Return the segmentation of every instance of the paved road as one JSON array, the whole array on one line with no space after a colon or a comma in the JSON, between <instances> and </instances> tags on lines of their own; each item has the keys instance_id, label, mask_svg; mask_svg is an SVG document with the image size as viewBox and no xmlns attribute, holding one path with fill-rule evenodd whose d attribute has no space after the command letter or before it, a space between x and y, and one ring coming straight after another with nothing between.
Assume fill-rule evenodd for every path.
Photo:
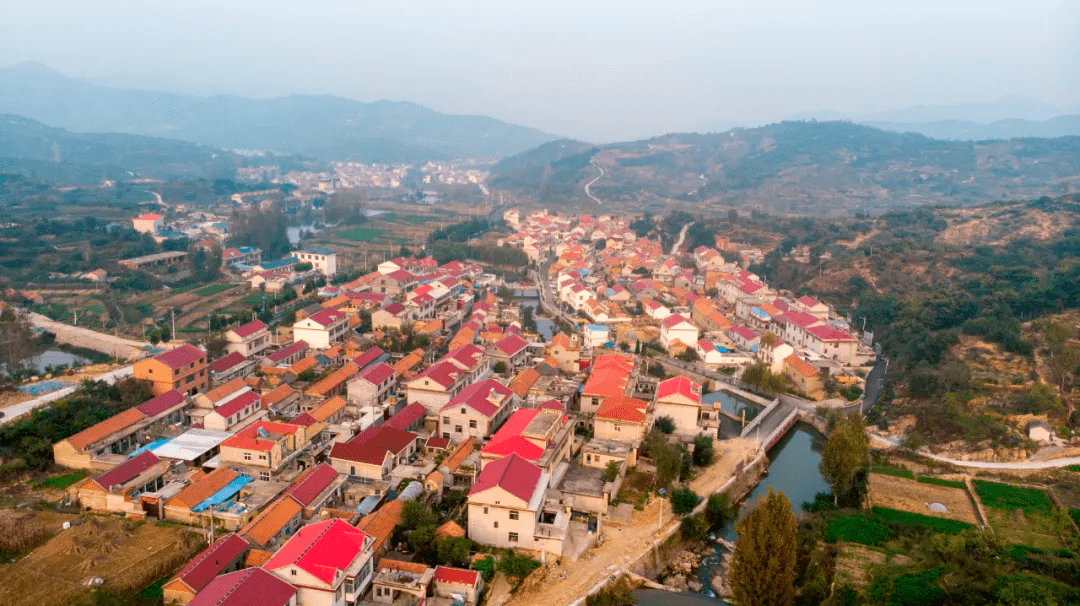
<instances>
[{"instance_id":1,"label":"paved road","mask_svg":"<svg viewBox=\"0 0 1080 606\"><path fill-rule=\"evenodd\" d=\"M600 174L585 185L584 190L588 197L595 201L599 205L603 205L603 201L592 194L590 189L593 184L603 177L605 173L604 169L593 161L590 159L590 163L600 171Z\"/></svg>"},{"instance_id":2,"label":"paved road","mask_svg":"<svg viewBox=\"0 0 1080 606\"><path fill-rule=\"evenodd\" d=\"M542 306L544 311L550 315L556 315L572 326L577 324L578 319L571 316L562 311L558 301L554 296L550 283L547 277L550 264L550 260L545 260L541 265L537 276L538 292Z\"/></svg>"},{"instance_id":3,"label":"paved road","mask_svg":"<svg viewBox=\"0 0 1080 606\"><path fill-rule=\"evenodd\" d=\"M691 222L683 226L680 232L678 240L674 243L671 250L670 255L675 255L679 247L682 246L689 228L695 222Z\"/></svg>"},{"instance_id":4,"label":"paved road","mask_svg":"<svg viewBox=\"0 0 1080 606\"><path fill-rule=\"evenodd\" d=\"M963 467L982 469L1015 470L1033 470L1061 468L1072 465L1080 465L1080 457L1070 457L1037 461L1003 462L969 461L959 460L936 455L920 450L915 453L933 460ZM899 447L899 441L882 437L871 433L871 441L886 444L890 447Z\"/></svg>"},{"instance_id":5,"label":"paved road","mask_svg":"<svg viewBox=\"0 0 1080 606\"><path fill-rule=\"evenodd\" d=\"M70 386L3 409L4 416L0 420L0 425L5 424L42 406L71 394L79 388L81 384L74 384ZM95 377L95 379L110 383L114 383L117 379L133 375L133 366L126 366Z\"/></svg>"}]
</instances>

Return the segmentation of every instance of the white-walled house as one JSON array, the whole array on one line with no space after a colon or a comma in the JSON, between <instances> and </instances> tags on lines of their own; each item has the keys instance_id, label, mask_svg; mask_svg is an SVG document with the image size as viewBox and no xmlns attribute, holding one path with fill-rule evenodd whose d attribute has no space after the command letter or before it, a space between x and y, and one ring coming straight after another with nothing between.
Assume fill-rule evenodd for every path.
<instances>
[{"instance_id":1,"label":"white-walled house","mask_svg":"<svg viewBox=\"0 0 1080 606\"><path fill-rule=\"evenodd\" d=\"M547 508L544 497L551 478L541 468L514 454L486 464L475 480L468 496L468 538L485 545L507 549L525 549L561 557L569 528L570 508L556 504Z\"/></svg>"},{"instance_id":2,"label":"white-walled house","mask_svg":"<svg viewBox=\"0 0 1080 606\"><path fill-rule=\"evenodd\" d=\"M293 336L296 341L304 340L311 347L317 349L326 349L335 343L342 341L347 333L348 325L348 319L346 313L331 307L317 312L308 317L293 323Z\"/></svg>"},{"instance_id":3,"label":"white-walled house","mask_svg":"<svg viewBox=\"0 0 1080 606\"><path fill-rule=\"evenodd\" d=\"M225 350L230 353L236 352L248 358L258 355L272 345L271 335L267 326L261 321L255 320L225 332Z\"/></svg>"},{"instance_id":4,"label":"white-walled house","mask_svg":"<svg viewBox=\"0 0 1080 606\"><path fill-rule=\"evenodd\" d=\"M297 589L297 605L302 606L344 606L355 603L366 591L373 577L373 538L339 518L304 526L294 535L261 567Z\"/></svg>"},{"instance_id":5,"label":"white-walled house","mask_svg":"<svg viewBox=\"0 0 1080 606\"><path fill-rule=\"evenodd\" d=\"M672 341L678 340L688 346L693 346L697 341L699 337L698 328L689 320L679 314L673 314L662 320L660 339L662 347L666 350L670 349Z\"/></svg>"},{"instance_id":6,"label":"white-walled house","mask_svg":"<svg viewBox=\"0 0 1080 606\"><path fill-rule=\"evenodd\" d=\"M700 432L698 423L701 401L701 386L682 375L662 381L658 384L655 396L654 415L656 419L667 416L673 419L675 427L675 434L685 436L697 436Z\"/></svg>"},{"instance_id":7,"label":"white-walled house","mask_svg":"<svg viewBox=\"0 0 1080 606\"><path fill-rule=\"evenodd\" d=\"M335 275L337 272L337 257L335 252L329 249L318 247L313 247L305 249L291 252L291 256L296 257L300 263L310 263L313 269L328 277Z\"/></svg>"}]
</instances>

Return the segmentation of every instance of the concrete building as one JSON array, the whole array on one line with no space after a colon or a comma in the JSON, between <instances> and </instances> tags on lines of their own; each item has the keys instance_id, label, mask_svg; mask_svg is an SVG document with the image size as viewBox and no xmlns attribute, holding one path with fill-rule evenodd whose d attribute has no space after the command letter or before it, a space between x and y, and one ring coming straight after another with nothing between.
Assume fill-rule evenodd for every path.
<instances>
[{"instance_id":1,"label":"concrete building","mask_svg":"<svg viewBox=\"0 0 1080 606\"><path fill-rule=\"evenodd\" d=\"M285 543L262 568L297 589L297 603L301 606L343 606L353 603L365 593L373 577L374 563L371 539L361 531L338 518L305 526Z\"/></svg>"},{"instance_id":2,"label":"concrete building","mask_svg":"<svg viewBox=\"0 0 1080 606\"><path fill-rule=\"evenodd\" d=\"M346 314L334 308L326 308L298 321L293 324L293 339L305 341L311 347L317 349L326 349L344 339L348 329L348 319Z\"/></svg>"},{"instance_id":3,"label":"concrete building","mask_svg":"<svg viewBox=\"0 0 1080 606\"><path fill-rule=\"evenodd\" d=\"M133 229L137 232L153 235L160 231L163 226L164 215L154 213L147 213L132 219L132 223Z\"/></svg>"},{"instance_id":4,"label":"concrete building","mask_svg":"<svg viewBox=\"0 0 1080 606\"><path fill-rule=\"evenodd\" d=\"M483 468L468 494L468 537L481 544L506 549L525 549L561 558L569 529L570 508L545 504L545 495L551 476L543 472L541 468L514 454L495 461Z\"/></svg>"},{"instance_id":5,"label":"concrete building","mask_svg":"<svg viewBox=\"0 0 1080 606\"><path fill-rule=\"evenodd\" d=\"M337 273L337 254L333 251L329 249L316 247L312 247L298 251L294 251L290 254L301 263L310 263L314 270L318 271L329 278Z\"/></svg>"},{"instance_id":6,"label":"concrete building","mask_svg":"<svg viewBox=\"0 0 1080 606\"><path fill-rule=\"evenodd\" d=\"M151 381L153 393L159 395L175 390L186 393L194 394L207 389L209 382L206 355L204 351L189 344L185 344L168 351L134 363L133 376L137 379Z\"/></svg>"},{"instance_id":7,"label":"concrete building","mask_svg":"<svg viewBox=\"0 0 1080 606\"><path fill-rule=\"evenodd\" d=\"M506 386L493 379L487 379L466 387L438 411L438 434L458 444L470 436L482 441L488 437L506 421L516 401L515 394Z\"/></svg>"},{"instance_id":8,"label":"concrete building","mask_svg":"<svg viewBox=\"0 0 1080 606\"><path fill-rule=\"evenodd\" d=\"M272 338L268 327L261 321L255 320L225 332L225 351L232 353L238 353L247 358L251 358L260 354L272 345Z\"/></svg>"},{"instance_id":9,"label":"concrete building","mask_svg":"<svg viewBox=\"0 0 1080 606\"><path fill-rule=\"evenodd\" d=\"M674 433L683 436L697 436L700 432L698 420L700 414L701 396L701 386L687 378L682 376L678 376L663 381L658 384L655 396L654 415L656 419L667 416L673 419L675 427Z\"/></svg>"}]
</instances>

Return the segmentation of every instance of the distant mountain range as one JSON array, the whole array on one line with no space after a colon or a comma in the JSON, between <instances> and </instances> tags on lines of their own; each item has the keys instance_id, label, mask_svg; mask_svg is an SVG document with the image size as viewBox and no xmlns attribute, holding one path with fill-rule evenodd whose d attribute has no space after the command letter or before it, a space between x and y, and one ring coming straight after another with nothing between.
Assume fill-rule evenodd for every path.
<instances>
[{"instance_id":1,"label":"distant mountain range","mask_svg":"<svg viewBox=\"0 0 1080 606\"><path fill-rule=\"evenodd\" d=\"M224 149L263 150L285 155L297 154L324 160L346 160L387 163L413 163L464 158L496 160L535 147L556 137L530 128L509 124L488 117L446 115L416 104L382 101L364 103L333 96L292 96L270 99L256 99L233 96L204 97L157 91L144 91L105 87L63 75L39 63L26 63L0 70L0 113L16 114L77 132L115 132L172 138Z\"/></svg>"},{"instance_id":2,"label":"distant mountain range","mask_svg":"<svg viewBox=\"0 0 1080 606\"><path fill-rule=\"evenodd\" d=\"M745 207L780 213L842 215L861 211L874 213L929 204L965 204L1002 199L1020 199L1073 192L1080 188L1080 137L1032 138L978 142L935 140L919 134L890 132L847 122L784 122L756 128L738 129L716 134L672 134L652 139L599 146L568 140L555 141L502 161L494 167L488 186L495 191L547 205L570 205L597 211L652 207L660 209L674 202L707 208ZM602 208L585 194L584 185L594 180L589 191L603 202Z\"/></svg>"},{"instance_id":3,"label":"distant mountain range","mask_svg":"<svg viewBox=\"0 0 1080 606\"><path fill-rule=\"evenodd\" d=\"M935 139L977 141L1031 137L1049 138L1067 136L1080 136L1080 116L1072 115L1063 115L1042 121L1032 121L1021 119L1012 119L1000 120L985 124L964 120L946 120L926 122L901 122L869 121L859 123L888 131L918 133Z\"/></svg>"},{"instance_id":4,"label":"distant mountain range","mask_svg":"<svg viewBox=\"0 0 1080 606\"><path fill-rule=\"evenodd\" d=\"M67 183L99 183L105 179L124 179L133 176L145 176L157 178L181 177L204 178L230 177L245 158L234 154L184 141L157 137L111 133L75 133L59 128L49 127L29 118L8 114L0 114L0 173L34 173L45 180Z\"/></svg>"}]
</instances>

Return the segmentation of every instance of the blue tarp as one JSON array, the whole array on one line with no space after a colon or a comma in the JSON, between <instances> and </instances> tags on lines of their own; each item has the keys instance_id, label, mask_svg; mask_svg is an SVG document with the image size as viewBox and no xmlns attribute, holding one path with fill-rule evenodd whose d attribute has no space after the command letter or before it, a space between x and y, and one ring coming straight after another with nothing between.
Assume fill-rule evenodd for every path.
<instances>
[{"instance_id":1,"label":"blue tarp","mask_svg":"<svg viewBox=\"0 0 1080 606\"><path fill-rule=\"evenodd\" d=\"M211 507L219 505L226 502L239 493L243 486L252 481L248 478L240 476L191 509L195 512L201 512Z\"/></svg>"},{"instance_id":2,"label":"blue tarp","mask_svg":"<svg viewBox=\"0 0 1080 606\"><path fill-rule=\"evenodd\" d=\"M372 513L380 502L382 497L378 495L370 495L365 497L356 508L356 511L361 513L362 515L366 515Z\"/></svg>"},{"instance_id":3,"label":"blue tarp","mask_svg":"<svg viewBox=\"0 0 1080 606\"><path fill-rule=\"evenodd\" d=\"M145 451L152 450L170 441L170 438L163 438L151 442L145 445L140 447L134 451L128 454L128 458L132 458L140 454Z\"/></svg>"}]
</instances>

